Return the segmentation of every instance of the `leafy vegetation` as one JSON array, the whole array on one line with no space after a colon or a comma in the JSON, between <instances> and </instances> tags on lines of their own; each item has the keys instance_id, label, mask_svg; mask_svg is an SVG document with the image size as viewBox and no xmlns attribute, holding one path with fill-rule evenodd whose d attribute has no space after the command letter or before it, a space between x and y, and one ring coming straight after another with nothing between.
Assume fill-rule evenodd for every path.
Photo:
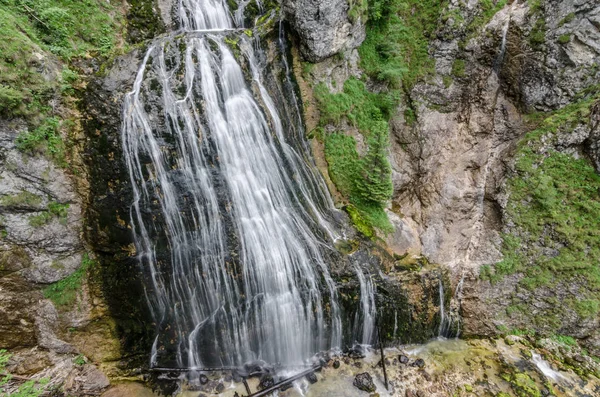
<instances>
[{"instance_id":1,"label":"leafy vegetation","mask_svg":"<svg viewBox=\"0 0 600 397\"><path fill-rule=\"evenodd\" d=\"M386 82L393 88L399 88L404 84L409 87L426 74L433 72L434 63L428 52L429 41L435 31L442 11L447 6L447 1L431 0L369 0L367 35L366 39L359 49L361 60L361 66L368 75L378 80Z\"/></svg>"},{"instance_id":2,"label":"leafy vegetation","mask_svg":"<svg viewBox=\"0 0 600 397\"><path fill-rule=\"evenodd\" d=\"M561 153L553 148L559 132L568 133L581 124L589 121L590 107L600 99L600 92L596 89L585 94L585 98L547 117L520 142L515 165L515 173L507 183L510 197L506 210L508 218L515 226L513 233L504 235L504 260L493 267L487 266L482 268L481 277L496 281L508 274L519 273L525 275L520 282L521 287L532 290L542 287L555 287L559 285L576 285L577 293L557 306L559 310L575 310L579 316L591 318L600 313L600 247L598 243L600 236L600 177L586 158L576 158L569 154ZM538 320L552 327L560 326L560 318L555 316L542 316Z\"/></svg>"},{"instance_id":3,"label":"leafy vegetation","mask_svg":"<svg viewBox=\"0 0 600 397\"><path fill-rule=\"evenodd\" d=\"M22 206L31 207L35 207L39 206L42 202L42 197L27 191L23 191L19 193L12 195L7 195L0 198L0 205L8 207L15 207Z\"/></svg>"},{"instance_id":4,"label":"leafy vegetation","mask_svg":"<svg viewBox=\"0 0 600 397\"><path fill-rule=\"evenodd\" d=\"M90 268L94 266L95 263L86 253L82 260L81 266L72 274L66 278L48 286L43 291L45 299L50 299L58 307L67 307L72 306L75 302L77 297L81 290L84 279L87 275Z\"/></svg>"},{"instance_id":5,"label":"leafy vegetation","mask_svg":"<svg viewBox=\"0 0 600 397\"><path fill-rule=\"evenodd\" d=\"M60 64L73 64L72 60L93 57L108 57L116 47L118 37L123 27L121 13L110 1L100 0L0 0L0 117L7 118L22 117L28 122L29 132L19 137L19 147L28 153L48 155L62 166L66 166L65 147L61 138L60 128L64 126L60 117L61 96L71 96L75 94L73 86L78 77L78 73L66 66L60 74Z\"/></svg>"},{"instance_id":6,"label":"leafy vegetation","mask_svg":"<svg viewBox=\"0 0 600 397\"><path fill-rule=\"evenodd\" d=\"M54 160L59 166L66 166L65 145L61 136L60 131L61 122L58 117L48 117L39 126L32 131L28 131L18 136L17 141L17 148L22 151L33 155L38 154L46 155Z\"/></svg>"},{"instance_id":7,"label":"leafy vegetation","mask_svg":"<svg viewBox=\"0 0 600 397\"><path fill-rule=\"evenodd\" d=\"M465 75L465 61L461 59L456 59L453 64L451 74L457 77L464 77Z\"/></svg>"},{"instance_id":8,"label":"leafy vegetation","mask_svg":"<svg viewBox=\"0 0 600 397\"><path fill-rule=\"evenodd\" d=\"M329 167L330 176L340 192L347 198L352 205L347 208L351 218L359 230L368 237L374 237L373 226L385 231L392 230L383 208L392 195L391 167L387 158L389 132L388 119L395 101L387 94L378 94L370 93L362 81L352 78L345 82L343 93L331 94L323 84L319 85L314 89L321 113L321 123L338 125L342 119L346 120L359 130L364 137L368 147L364 156L359 156L354 138L342 133L329 134L325 138L325 154Z\"/></svg>"},{"instance_id":9,"label":"leafy vegetation","mask_svg":"<svg viewBox=\"0 0 600 397\"><path fill-rule=\"evenodd\" d=\"M564 34L560 36L559 35L558 42L561 44L565 44L569 43L571 39L571 35L569 34Z\"/></svg>"},{"instance_id":10,"label":"leafy vegetation","mask_svg":"<svg viewBox=\"0 0 600 397\"><path fill-rule=\"evenodd\" d=\"M9 393L4 386L12 379L11 374L5 369L11 356L6 350L0 350L0 397L37 397L43 394L50 379L45 378L38 380L28 380L21 384L16 391Z\"/></svg>"},{"instance_id":11,"label":"leafy vegetation","mask_svg":"<svg viewBox=\"0 0 600 397\"><path fill-rule=\"evenodd\" d=\"M350 0L350 19L368 18L366 39L359 49L362 68L368 76L386 84L387 89L377 94L368 91L364 83L352 77L344 83L343 93L331 94L325 85L319 85L314 89L321 115L321 127L328 124L338 126L344 121L357 128L364 138L367 148L364 155L359 156L354 137L338 132L324 136L326 158L329 165L330 176L340 192L349 200L347 211L359 231L370 238L375 236L374 228L389 232L393 229L383 209L392 196L391 169L387 156L389 141L389 118L399 102L401 87L409 88L420 78L433 71L433 60L428 53L429 40L436 29L440 13L448 2L431 0ZM310 65L305 65L303 75L311 74ZM320 128L312 135L321 136L325 131Z\"/></svg>"},{"instance_id":12,"label":"leafy vegetation","mask_svg":"<svg viewBox=\"0 0 600 397\"><path fill-rule=\"evenodd\" d=\"M69 204L63 204L55 202L52 202L48 204L47 210L38 215L34 215L29 217L29 222L31 226L38 227L42 226L49 223L53 219L57 218L62 225L66 224L68 212Z\"/></svg>"}]
</instances>

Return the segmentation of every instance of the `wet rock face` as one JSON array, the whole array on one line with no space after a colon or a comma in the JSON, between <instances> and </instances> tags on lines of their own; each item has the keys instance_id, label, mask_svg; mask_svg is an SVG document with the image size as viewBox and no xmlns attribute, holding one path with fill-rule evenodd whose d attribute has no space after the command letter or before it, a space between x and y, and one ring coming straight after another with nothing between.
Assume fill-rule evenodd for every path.
<instances>
[{"instance_id":1,"label":"wet rock face","mask_svg":"<svg viewBox=\"0 0 600 397\"><path fill-rule=\"evenodd\" d=\"M358 17L352 22L349 18L350 7L348 0L283 0L283 7L285 16L297 34L300 40L302 55L311 62L317 62L329 57L341 51L355 48L359 46L365 38L365 21Z\"/></svg>"},{"instance_id":2,"label":"wet rock face","mask_svg":"<svg viewBox=\"0 0 600 397\"><path fill-rule=\"evenodd\" d=\"M354 386L359 389L366 392L372 393L376 391L376 388L372 378L370 374L366 372L365 373L361 373L357 375L356 376L353 383Z\"/></svg>"},{"instance_id":3,"label":"wet rock face","mask_svg":"<svg viewBox=\"0 0 600 397\"><path fill-rule=\"evenodd\" d=\"M123 341L123 348L130 352L147 352L150 348L147 339L150 331L138 325L151 323L140 279L141 275L138 263L134 256L135 252L131 231L129 210L132 200L132 193L123 157L120 138L121 118L121 107L123 96L131 89L143 52L136 50L117 59L107 73L90 82L82 103L86 119L84 128L87 138L85 149L85 159L90 185L90 195L86 216L88 225L87 230L88 239L96 253L101 266L100 277L103 291L112 315L119 327Z\"/></svg>"}]
</instances>

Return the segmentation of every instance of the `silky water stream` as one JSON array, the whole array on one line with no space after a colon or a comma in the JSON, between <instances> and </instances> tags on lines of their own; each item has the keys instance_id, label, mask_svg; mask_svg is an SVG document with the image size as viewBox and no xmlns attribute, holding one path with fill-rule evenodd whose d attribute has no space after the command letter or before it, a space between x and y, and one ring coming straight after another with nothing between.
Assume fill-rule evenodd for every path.
<instances>
[{"instance_id":1,"label":"silky water stream","mask_svg":"<svg viewBox=\"0 0 600 397\"><path fill-rule=\"evenodd\" d=\"M132 90L126 95L123 114L122 143L134 197L130 213L138 258L143 270L145 290L156 328L150 361L152 367L195 369L211 367L239 367L251 362L284 368L303 368L317 352L340 349L344 335L337 290L329 271L328 257L336 254L333 245L339 234L332 201L312 162L302 128L297 103L286 107L266 89L266 58L259 41L243 30L242 12L231 13L225 0L180 0L178 6L180 30L151 42L141 63ZM367 343L373 332L374 294L371 282L358 269L361 291L372 295L360 299L364 306L354 325L361 343Z\"/></svg>"}]
</instances>

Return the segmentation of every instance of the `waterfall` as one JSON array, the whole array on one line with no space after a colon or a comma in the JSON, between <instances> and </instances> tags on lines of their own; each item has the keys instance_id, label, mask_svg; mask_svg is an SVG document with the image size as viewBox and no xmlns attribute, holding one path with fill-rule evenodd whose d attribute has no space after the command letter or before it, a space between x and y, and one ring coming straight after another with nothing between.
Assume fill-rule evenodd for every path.
<instances>
[{"instance_id":1,"label":"waterfall","mask_svg":"<svg viewBox=\"0 0 600 397\"><path fill-rule=\"evenodd\" d=\"M439 305L440 322L438 330L438 338L445 338L454 337L458 339L460 335L461 320L460 313L460 308L465 275L464 271L454 291L454 295L450 301L450 305L446 309L445 300L445 294L443 282L443 276L440 274L438 281L438 288L440 307Z\"/></svg>"},{"instance_id":2,"label":"waterfall","mask_svg":"<svg viewBox=\"0 0 600 397\"><path fill-rule=\"evenodd\" d=\"M354 328L355 328L353 334L361 340L356 340L362 345L369 345L372 341L375 328L376 313L375 294L372 280L370 276L367 278L359 267L356 267L355 270L359 281L360 289L360 305L355 317Z\"/></svg>"},{"instance_id":3,"label":"waterfall","mask_svg":"<svg viewBox=\"0 0 600 397\"><path fill-rule=\"evenodd\" d=\"M288 115L280 116L280 108L265 87L262 64L250 38L235 30L242 27L242 14L231 15L225 0L179 0L178 18L185 34L158 39L149 46L137 73L133 88L124 99L122 135L123 152L132 188L131 223L139 262L143 270L146 295L157 328L151 354L151 365L197 368L221 366L238 366L250 361L262 360L272 364L300 365L316 352L340 347L342 343L342 323L335 284L328 271L327 258L334 254L333 242L337 237L336 226L330 220L334 208L325 186L311 161L302 128L295 128ZM361 309L364 313L363 342L369 343L373 330L374 304L372 283L359 271L361 287ZM233 36L241 51L234 53L226 41Z\"/></svg>"},{"instance_id":4,"label":"waterfall","mask_svg":"<svg viewBox=\"0 0 600 397\"><path fill-rule=\"evenodd\" d=\"M493 70L498 74L503 63L506 52L506 46L507 36L510 24L510 15L506 21L503 27L502 32L502 36L501 45L499 53L494 62Z\"/></svg>"},{"instance_id":5,"label":"waterfall","mask_svg":"<svg viewBox=\"0 0 600 397\"><path fill-rule=\"evenodd\" d=\"M438 291L439 289L440 312L440 324L438 332L438 337L442 337L446 336L449 326L445 311L444 292L443 284L441 274L439 280L439 286Z\"/></svg>"}]
</instances>

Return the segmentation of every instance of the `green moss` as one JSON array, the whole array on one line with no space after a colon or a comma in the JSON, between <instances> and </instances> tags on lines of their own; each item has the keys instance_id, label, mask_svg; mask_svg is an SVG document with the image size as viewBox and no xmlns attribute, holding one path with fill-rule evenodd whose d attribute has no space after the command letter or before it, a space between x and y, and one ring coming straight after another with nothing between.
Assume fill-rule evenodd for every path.
<instances>
[{"instance_id":1,"label":"green moss","mask_svg":"<svg viewBox=\"0 0 600 397\"><path fill-rule=\"evenodd\" d=\"M369 0L369 21L367 25L367 37L359 49L361 60L361 67L373 78L386 82L392 87L397 88L404 84L408 87L412 86L417 80L434 71L434 61L428 52L430 39L437 28L441 14L447 5L447 1L431 0Z\"/></svg>"},{"instance_id":2,"label":"green moss","mask_svg":"<svg viewBox=\"0 0 600 397\"><path fill-rule=\"evenodd\" d=\"M565 16L559 23L559 27L569 23L574 20L575 16L576 15L572 12Z\"/></svg>"},{"instance_id":3,"label":"green moss","mask_svg":"<svg viewBox=\"0 0 600 397\"><path fill-rule=\"evenodd\" d=\"M44 297L51 300L58 307L67 307L72 306L75 302L77 297L81 290L84 279L87 275L91 267L95 265L95 262L85 253L81 265L73 274L62 280L50 285L43 290Z\"/></svg>"},{"instance_id":4,"label":"green moss","mask_svg":"<svg viewBox=\"0 0 600 397\"><path fill-rule=\"evenodd\" d=\"M570 42L571 36L570 34L564 34L560 36L559 35L558 42L561 44L566 44Z\"/></svg>"},{"instance_id":5,"label":"green moss","mask_svg":"<svg viewBox=\"0 0 600 397\"><path fill-rule=\"evenodd\" d=\"M14 195L7 195L0 198L0 205L8 207L16 207L20 206L35 207L40 205L42 201L42 197L39 196L27 191L23 191L19 193Z\"/></svg>"},{"instance_id":6,"label":"green moss","mask_svg":"<svg viewBox=\"0 0 600 397\"><path fill-rule=\"evenodd\" d=\"M339 190L357 210L361 217L351 216L357 226L363 223L368 224L370 228L376 227L384 231L391 231L391 226L382 208L392 196L391 168L387 156L389 137L389 128L387 120L391 111L394 100L387 95L369 93L362 81L352 78L344 83L344 92L332 95L322 83L315 88L315 94L321 115L321 125L331 124L338 125L343 118L354 125L364 137L367 147L366 155L360 157L357 151L354 138L341 133L328 134L325 138L325 154L331 179ZM362 225L361 232L370 238L375 234Z\"/></svg>"},{"instance_id":7,"label":"green moss","mask_svg":"<svg viewBox=\"0 0 600 397\"><path fill-rule=\"evenodd\" d=\"M511 378L510 383L517 396L522 397L543 397L539 389L533 379L528 375L524 373L515 373Z\"/></svg>"},{"instance_id":8,"label":"green moss","mask_svg":"<svg viewBox=\"0 0 600 397\"><path fill-rule=\"evenodd\" d=\"M60 166L66 166L66 162L65 145L63 141L59 130L61 123L57 117L51 117L45 119L39 126L32 131L28 131L22 134L17 137L17 148L22 151L31 155L40 154L46 155L54 160Z\"/></svg>"},{"instance_id":9,"label":"green moss","mask_svg":"<svg viewBox=\"0 0 600 397\"><path fill-rule=\"evenodd\" d=\"M561 311L575 310L580 317L594 317L600 310L600 252L598 242L600 238L600 177L586 158L578 158L553 150L552 145L557 139L557 133L568 133L580 124L589 122L590 107L600 99L600 92L591 90L577 103L568 106L548 116L518 144L514 173L507 183L509 199L506 209L508 221L514 224L513 233L503 235L503 248L504 260L492 267L482 267L482 277L495 281L509 274L520 273L524 275L519 284L526 289L533 290L541 287L554 288L560 285L576 285L579 290L556 305L556 311L539 313L535 318L536 325L557 329L561 323Z\"/></svg>"},{"instance_id":10,"label":"green moss","mask_svg":"<svg viewBox=\"0 0 600 397\"><path fill-rule=\"evenodd\" d=\"M66 225L67 219L69 204L63 204L55 202L52 202L48 204L47 210L38 215L30 216L29 221L30 225L35 227L39 227L49 223L53 219L58 219L61 224Z\"/></svg>"},{"instance_id":11,"label":"green moss","mask_svg":"<svg viewBox=\"0 0 600 397\"><path fill-rule=\"evenodd\" d=\"M465 61L461 59L456 59L453 64L451 73L456 77L464 77L465 75Z\"/></svg>"}]
</instances>

